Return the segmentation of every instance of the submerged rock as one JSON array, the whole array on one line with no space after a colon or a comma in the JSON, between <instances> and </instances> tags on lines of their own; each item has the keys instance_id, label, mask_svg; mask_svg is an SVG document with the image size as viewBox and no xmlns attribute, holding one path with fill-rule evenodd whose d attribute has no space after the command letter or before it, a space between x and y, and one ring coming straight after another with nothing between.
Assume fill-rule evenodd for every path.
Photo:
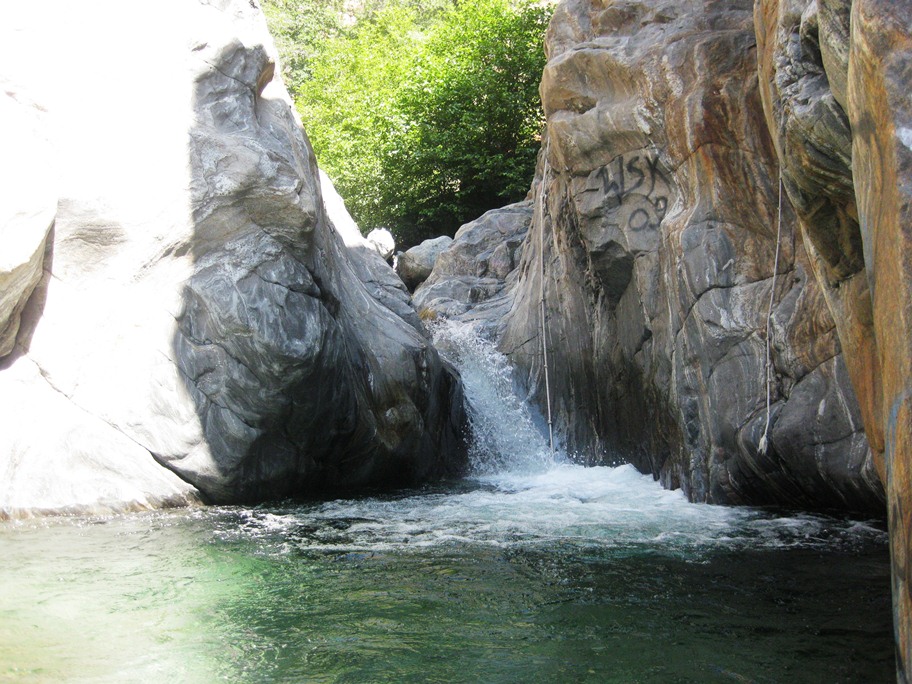
<instances>
[{"instance_id":1,"label":"submerged rock","mask_svg":"<svg viewBox=\"0 0 912 684\"><path fill-rule=\"evenodd\" d=\"M15 347L0 371L0 473L0 516L67 510L115 510L204 500L216 502L250 501L363 486L408 484L458 470L463 463L461 386L457 375L436 354L396 275L363 239L345 240L347 212L334 205L327 214L314 156L275 71L274 51L259 8L249 2L169 2L144 10L111 1L77 7L62 2L40 8L18 5L5 20L0 54L7 91L41 104L53 121L52 156L59 173L53 242L44 263L45 277L26 307ZM87 99L83 77L102 64L115 88L99 89ZM21 60L38 42L56 46L44 59ZM142 32L111 30L109 21L143 24ZM69 31L75 25L93 28L98 36Z\"/></svg>"}]
</instances>

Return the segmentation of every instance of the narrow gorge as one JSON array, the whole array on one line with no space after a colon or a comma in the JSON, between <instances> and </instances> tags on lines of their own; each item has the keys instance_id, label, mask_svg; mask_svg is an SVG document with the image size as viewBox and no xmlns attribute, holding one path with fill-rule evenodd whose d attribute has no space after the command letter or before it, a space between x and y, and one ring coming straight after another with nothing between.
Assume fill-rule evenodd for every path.
<instances>
[{"instance_id":1,"label":"narrow gorge","mask_svg":"<svg viewBox=\"0 0 912 684\"><path fill-rule=\"evenodd\" d=\"M912 681L912 561L909 557L912 341L908 181L912 159L912 6L874 0L559 0L545 38L547 62L539 88L546 118L535 177L526 201L490 211L462 227L412 293L357 227L317 161L276 68L279 58L255 0L170 0L142 10L104 1L9 7L0 42L3 196L0 210L0 520L36 545L54 546L26 522L40 516L102 517L128 536L148 521L158 544L173 544L189 569L201 546L223 560L238 553L266 564L286 604L305 605L299 586L333 596L329 561L346 563L344 591L362 597L358 565L387 581L394 559L429 582L490 572L508 602L542 643L554 623L571 624L580 661L548 660L547 676L597 681L611 660L585 648L586 593L607 597L624 576L648 576L650 559L663 558L659 576L712 584L729 571L748 584L770 549L819 553L847 559L854 549L877 577L877 526L853 521L888 517L897 677ZM238 608L275 654L276 677L312 676L256 618L254 599ZM392 611L350 620L396 634L420 616ZM201 659L191 681L248 675L240 655L229 674ZM500 682L523 676L519 659L498 671L493 657L478 668ZM576 613L540 623L529 615L566 600ZM708 672L733 672L750 657L739 650L718 667L707 648ZM637 630L674 637L658 607ZM458 631L454 653L484 649L478 634ZM830 579L842 592L865 583L862 568ZM9 552L25 575L31 558L10 531ZM514 569L523 583L551 571L560 576L511 594ZM174 507L188 511L134 519L110 516ZM448 584L421 599L434 606L456 590ZM827 611L827 599L809 590L808 611ZM671 612L686 622L696 609L683 598ZM551 415L556 451L538 441ZM403 678L425 667L401 652ZM883 672L883 658L872 656L856 672ZM771 661L790 636L763 644ZM361 677L379 676L364 648ZM842 646L826 644L817 658L826 664ZM804 512L781 519L752 507ZM747 639L755 625L722 627ZM875 624L878 596L863 594ZM459 625L476 625L484 602ZM0 659L21 667L13 646ZM619 618L600 612L597 630ZM755 562L736 571L738 552ZM797 568L783 562L776 583ZM231 574L240 597L251 589ZM361 499L377 491L413 493ZM574 669L591 655L595 670ZM275 513L257 506L284 500ZM168 528L192 530L177 541Z\"/></svg>"}]
</instances>

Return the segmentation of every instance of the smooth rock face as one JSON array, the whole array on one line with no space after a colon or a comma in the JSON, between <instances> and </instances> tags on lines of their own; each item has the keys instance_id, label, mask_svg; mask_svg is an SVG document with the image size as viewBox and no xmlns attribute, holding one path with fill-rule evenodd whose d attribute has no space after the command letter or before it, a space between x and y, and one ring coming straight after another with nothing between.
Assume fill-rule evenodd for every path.
<instances>
[{"instance_id":1,"label":"smooth rock face","mask_svg":"<svg viewBox=\"0 0 912 684\"><path fill-rule=\"evenodd\" d=\"M872 429L880 412L876 389L879 361L874 342L871 302L853 181L852 160L852 133L846 112L837 97L844 101L848 64L848 3L764 0L755 4L761 96L768 125L781 160L782 180L799 219L800 230L818 282L834 316L848 370L856 391L879 473L883 479L883 438L880 429Z\"/></svg>"},{"instance_id":2,"label":"smooth rock face","mask_svg":"<svg viewBox=\"0 0 912 684\"><path fill-rule=\"evenodd\" d=\"M453 240L448 236L441 236L436 238L428 239L404 252L397 255L396 271L409 289L413 290L430 276L438 256L448 248Z\"/></svg>"},{"instance_id":3,"label":"smooth rock face","mask_svg":"<svg viewBox=\"0 0 912 684\"><path fill-rule=\"evenodd\" d=\"M476 323L483 333L496 336L496 330L512 306L512 286L517 280L520 248L531 224L533 208L531 200L487 212L480 218L460 227L448 248L439 255L432 273L414 292L413 301L421 316L431 319L439 316Z\"/></svg>"},{"instance_id":4,"label":"smooth rock face","mask_svg":"<svg viewBox=\"0 0 912 684\"><path fill-rule=\"evenodd\" d=\"M896 3L885 0L854 0L851 11L851 39L848 74L848 111L853 133L852 150L855 191L867 275L873 304L873 327L879 375L859 391L872 393L869 403L880 408L869 431L882 434L891 542L894 609L898 659L898 680L912 682L912 502L912 315L912 119L909 91L912 80L912 7L907 3Z\"/></svg>"},{"instance_id":5,"label":"smooth rock face","mask_svg":"<svg viewBox=\"0 0 912 684\"><path fill-rule=\"evenodd\" d=\"M908 187L912 169L912 109L907 96L912 77L912 11L907 4L869 0L816 0L758 0L755 9L761 91L766 116L776 144L788 192L797 211L814 269L835 319L846 361L881 478L886 484L893 564L893 586L899 681L912 681L912 559L909 540L912 527L910 456L912 445L912 413L909 403L912 368L912 316L910 312L912 273Z\"/></svg>"},{"instance_id":6,"label":"smooth rock face","mask_svg":"<svg viewBox=\"0 0 912 684\"><path fill-rule=\"evenodd\" d=\"M559 437L567 449L591 461L628 460L672 486L681 486L693 500L726 503L771 503L881 511L883 495L826 296L814 277L821 251L852 245L851 230L805 245L797 218L815 209L839 226L851 216L848 209L810 201L815 188L834 187L851 193L851 178L845 178L845 158L834 152L829 186L823 172L806 182L805 202L792 207L791 192L800 186L786 174L779 217L778 165L758 87L753 2L652 1L609 5L593 0L565 0L557 8L547 36L548 60L541 89L548 124L534 202L539 207L524 246L513 303L500 344L521 369L522 380L542 404L544 400L539 304L543 268L552 405ZM831 99L807 105L833 128L815 132L802 123L791 132L799 155L802 136L819 132L819 143L839 150L838 105ZM850 254L832 267L848 278L859 265ZM817 97L809 81L804 92Z\"/></svg>"},{"instance_id":7,"label":"smooth rock face","mask_svg":"<svg viewBox=\"0 0 912 684\"><path fill-rule=\"evenodd\" d=\"M112 1L76 8L69 3L13 8L0 42L0 63L8 89L41 105L53 121L52 156L59 174L54 240L45 263L46 276L25 308L16 347L0 372L0 469L5 475L0 493L0 516L67 510L115 510L205 500L218 502L247 501L370 485L411 483L461 468L462 385L433 349L399 279L363 238L347 239L349 217L326 184L327 209L315 160L274 69L274 51L259 8L249 2L167 2L142 10ZM92 72L105 63L107 80L118 85L85 98L83 74ZM56 46L43 59L21 60L35 43ZM75 24L99 35L70 31Z\"/></svg>"}]
</instances>

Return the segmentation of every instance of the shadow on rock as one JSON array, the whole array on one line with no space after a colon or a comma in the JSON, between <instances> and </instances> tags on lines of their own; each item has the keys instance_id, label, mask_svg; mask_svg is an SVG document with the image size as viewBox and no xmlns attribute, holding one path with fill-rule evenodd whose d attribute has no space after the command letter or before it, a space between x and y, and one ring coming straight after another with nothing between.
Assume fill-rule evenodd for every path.
<instances>
[{"instance_id":1,"label":"shadow on rock","mask_svg":"<svg viewBox=\"0 0 912 684\"><path fill-rule=\"evenodd\" d=\"M261 29L255 40L233 39L223 44L203 44L196 50L201 65L194 84L194 125L188 138L193 236L187 244L173 246L193 255L193 271L185 285L172 348L196 420L179 449L155 457L203 492L212 502L245 502L379 486L402 486L460 472L464 464L462 387L457 374L442 362L430 343L394 273L375 252L347 246L324 209L316 160L290 105L284 86L276 79L265 24L260 16L247 18ZM233 22L239 14L260 14L238 2L234 16L223 10L221 21Z\"/></svg>"}]
</instances>

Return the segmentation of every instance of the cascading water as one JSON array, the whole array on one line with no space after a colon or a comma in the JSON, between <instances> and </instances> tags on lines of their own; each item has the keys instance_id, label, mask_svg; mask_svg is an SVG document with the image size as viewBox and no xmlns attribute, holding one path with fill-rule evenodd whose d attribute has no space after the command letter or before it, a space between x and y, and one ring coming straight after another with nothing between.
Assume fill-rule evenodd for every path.
<instances>
[{"instance_id":1,"label":"cascading water","mask_svg":"<svg viewBox=\"0 0 912 684\"><path fill-rule=\"evenodd\" d=\"M471 431L470 448L470 462L472 475L493 477L506 473L538 473L552 467L564 459L550 450L549 445L534 424L528 408L514 393L510 365L505 356L490 342L478 336L471 325L443 319L434 325L432 332L435 346L460 371L467 400Z\"/></svg>"},{"instance_id":2,"label":"cascading water","mask_svg":"<svg viewBox=\"0 0 912 684\"><path fill-rule=\"evenodd\" d=\"M377 497L244 508L210 508L98 519L43 520L0 526L0 680L95 682L518 682L758 682L887 681L894 675L886 534L878 525L813 515L776 515L764 511L689 504L680 492L668 491L630 466L583 468L552 452L528 411L513 394L507 361L466 327L446 323L436 328L436 343L461 371L470 405L473 471L467 480Z\"/></svg>"}]
</instances>

